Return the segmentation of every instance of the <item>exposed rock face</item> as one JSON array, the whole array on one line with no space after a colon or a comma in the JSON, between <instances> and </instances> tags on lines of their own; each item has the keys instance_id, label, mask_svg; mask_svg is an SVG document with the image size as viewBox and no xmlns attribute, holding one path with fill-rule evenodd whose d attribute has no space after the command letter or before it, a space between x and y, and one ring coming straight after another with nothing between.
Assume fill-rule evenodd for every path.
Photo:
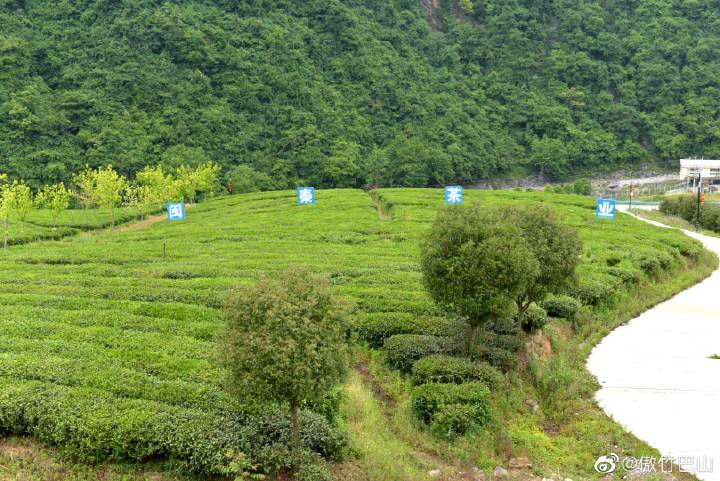
<instances>
[{"instance_id":1,"label":"exposed rock face","mask_svg":"<svg viewBox=\"0 0 720 481\"><path fill-rule=\"evenodd\" d=\"M509 477L509 471L503 467L502 466L498 466L494 469L493 474L493 479L496 480L501 480L508 479Z\"/></svg>"},{"instance_id":2,"label":"exposed rock face","mask_svg":"<svg viewBox=\"0 0 720 481\"><path fill-rule=\"evenodd\" d=\"M429 22L431 26L434 30L438 31L442 29L442 20L440 14L441 0L422 0L420 2L427 12Z\"/></svg>"},{"instance_id":3,"label":"exposed rock face","mask_svg":"<svg viewBox=\"0 0 720 481\"><path fill-rule=\"evenodd\" d=\"M529 458L525 457L519 457L515 458L511 458L508 465L509 465L510 469L521 469L532 468L533 465Z\"/></svg>"}]
</instances>

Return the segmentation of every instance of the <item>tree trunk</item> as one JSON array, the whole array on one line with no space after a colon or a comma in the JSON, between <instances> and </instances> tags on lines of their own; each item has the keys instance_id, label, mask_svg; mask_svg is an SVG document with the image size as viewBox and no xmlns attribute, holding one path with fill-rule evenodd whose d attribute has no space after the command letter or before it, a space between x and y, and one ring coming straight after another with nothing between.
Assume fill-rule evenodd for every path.
<instances>
[{"instance_id":1,"label":"tree trunk","mask_svg":"<svg viewBox=\"0 0 720 481\"><path fill-rule=\"evenodd\" d=\"M530 305L530 301L524 304L523 303L522 301L516 301L517 309L518 307L517 320L517 324L518 328L522 329L522 322L525 314Z\"/></svg>"},{"instance_id":2,"label":"tree trunk","mask_svg":"<svg viewBox=\"0 0 720 481\"><path fill-rule=\"evenodd\" d=\"M299 414L299 402L295 401L291 401L291 411L292 433L292 446L294 450L299 451L301 447L300 431Z\"/></svg>"},{"instance_id":3,"label":"tree trunk","mask_svg":"<svg viewBox=\"0 0 720 481\"><path fill-rule=\"evenodd\" d=\"M467 357L471 357L472 352L472 348L476 341L477 336L479 328L477 324L470 323L469 326L465 348L466 354Z\"/></svg>"}]
</instances>

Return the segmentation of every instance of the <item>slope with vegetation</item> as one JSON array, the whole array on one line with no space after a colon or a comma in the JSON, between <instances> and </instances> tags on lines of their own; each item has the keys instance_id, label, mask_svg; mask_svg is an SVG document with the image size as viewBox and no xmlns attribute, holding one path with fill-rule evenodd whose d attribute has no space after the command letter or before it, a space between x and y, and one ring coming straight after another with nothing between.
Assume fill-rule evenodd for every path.
<instances>
[{"instance_id":1,"label":"slope with vegetation","mask_svg":"<svg viewBox=\"0 0 720 481\"><path fill-rule=\"evenodd\" d=\"M321 186L420 186L536 172L556 178L656 161L662 166L684 155L720 156L718 129L719 12L711 0L554 1L418 0L140 1L117 3L105 1L2 0L0 12L0 161L13 177L25 178L34 186L65 181L87 164L94 167L110 162L125 176L156 162L168 167L217 161L242 190L288 188L299 182ZM431 24L422 5L432 5Z\"/></svg>"},{"instance_id":2,"label":"slope with vegetation","mask_svg":"<svg viewBox=\"0 0 720 481\"><path fill-rule=\"evenodd\" d=\"M69 459L84 462L170 460L170 467L205 475L254 466L266 472L287 468L287 448L291 443L291 421L284 406L231 395L225 389L216 338L223 325L222 307L233 286L254 284L263 273L278 273L295 263L325 274L351 309L357 338L370 347L359 347L360 366L345 388L301 407L302 444L327 459L336 461L344 479L379 479L371 473L384 473L385 479L416 480L434 465L490 469L512 456L531 455L538 474L591 476L596 455L618 445L628 453L648 453L649 449L614 425L591 401L594 385L581 363L592 345L622 320L706 275L716 264L697 243L677 232L657 229L624 216L613 222L595 220L593 201L578 196L519 192L467 192L467 201L486 205L539 203L553 206L564 223L577 228L584 247L578 270L581 283L570 293L583 304L563 298L542 305L552 317L539 334L487 332L489 349L481 359L470 362L431 349L452 335L456 321L434 305L421 283L419 244L442 202L441 190L377 190L371 196L359 190L318 191L318 205L298 207L294 191L224 197L196 205L186 223L158 223L146 230L104 231L75 238L11 247L0 261L0 433L26 435L61 449ZM434 408L453 396L456 401L442 428L428 429L422 420L434 421ZM466 430L453 428L469 414L479 421ZM411 385L444 382L442 390ZM448 383L471 380L470 387L448 387ZM482 410L462 407L481 398ZM385 351L378 348L391 343L402 347ZM167 259L162 256L163 238L167 240ZM413 372L408 377L391 366Z\"/></svg>"}]
</instances>

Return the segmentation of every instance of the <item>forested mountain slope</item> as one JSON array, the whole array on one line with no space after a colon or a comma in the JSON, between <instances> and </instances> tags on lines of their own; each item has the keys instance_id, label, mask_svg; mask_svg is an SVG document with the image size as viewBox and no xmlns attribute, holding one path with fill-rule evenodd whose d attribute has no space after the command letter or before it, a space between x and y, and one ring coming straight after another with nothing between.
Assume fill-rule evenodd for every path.
<instances>
[{"instance_id":1,"label":"forested mountain slope","mask_svg":"<svg viewBox=\"0 0 720 481\"><path fill-rule=\"evenodd\" d=\"M418 0L271 0L221 1L0 0L0 169L35 184L67 179L82 166L111 163L124 174L160 161L169 166L214 159L228 171L239 165L247 166L239 172L261 188L283 188L299 182L325 187L367 185L416 186L538 172L553 178L653 161L665 164L685 155L720 156L719 88L720 76L720 11L712 0L472 0L425 2ZM436 4L429 23L426 6Z\"/></svg>"}]
</instances>

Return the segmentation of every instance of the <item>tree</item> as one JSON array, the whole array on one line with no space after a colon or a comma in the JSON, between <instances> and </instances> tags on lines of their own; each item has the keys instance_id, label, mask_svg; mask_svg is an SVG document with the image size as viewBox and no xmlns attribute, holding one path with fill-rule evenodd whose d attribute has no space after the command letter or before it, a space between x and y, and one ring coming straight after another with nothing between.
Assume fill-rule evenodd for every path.
<instances>
[{"instance_id":1,"label":"tree","mask_svg":"<svg viewBox=\"0 0 720 481\"><path fill-rule=\"evenodd\" d=\"M94 173L95 197L100 207L108 210L111 215L111 227L115 228L115 209L122 201L123 195L127 186L127 180L121 176L113 169L112 164L106 167L97 169Z\"/></svg>"},{"instance_id":2,"label":"tree","mask_svg":"<svg viewBox=\"0 0 720 481\"><path fill-rule=\"evenodd\" d=\"M452 206L440 210L431 230L421 244L421 265L424 283L430 294L437 303L450 309L467 320L470 330L467 340L469 350L477 336L478 329L487 323L503 321L513 314L516 298L527 289L540 272L540 263L519 228L508 217L507 208L487 208L478 204L462 207Z\"/></svg>"},{"instance_id":3,"label":"tree","mask_svg":"<svg viewBox=\"0 0 720 481\"><path fill-rule=\"evenodd\" d=\"M60 214L69 207L73 192L65 187L64 183L59 183L54 185L45 186L36 196L35 202L38 207L43 207L50 210L52 214L53 225L56 229L57 225L57 220Z\"/></svg>"},{"instance_id":4,"label":"tree","mask_svg":"<svg viewBox=\"0 0 720 481\"><path fill-rule=\"evenodd\" d=\"M98 201L97 197L96 180L95 170L86 167L86 169L74 176L73 181L77 187L75 194L83 209L84 217L87 217L87 210L96 206Z\"/></svg>"},{"instance_id":5,"label":"tree","mask_svg":"<svg viewBox=\"0 0 720 481\"><path fill-rule=\"evenodd\" d=\"M11 184L7 183L7 174L0 174L0 219L2 220L3 228L3 249L6 250L8 246L9 224L9 220L11 215L14 202L14 193Z\"/></svg>"},{"instance_id":6,"label":"tree","mask_svg":"<svg viewBox=\"0 0 720 481\"><path fill-rule=\"evenodd\" d=\"M166 204L176 199L178 195L178 186L170 174L166 174L162 166L159 165L154 167L147 166L137 174L135 181L135 185L130 191L130 195L131 203L139 207L143 217L146 210L159 210Z\"/></svg>"},{"instance_id":7,"label":"tree","mask_svg":"<svg viewBox=\"0 0 720 481\"><path fill-rule=\"evenodd\" d=\"M195 168L186 165L180 166L177 170L177 178L176 183L178 194L183 196L184 199L190 202L194 202L199 194L203 194L203 199L215 193L220 187L220 183L219 179L220 169L218 165L212 162L207 162Z\"/></svg>"},{"instance_id":8,"label":"tree","mask_svg":"<svg viewBox=\"0 0 720 481\"><path fill-rule=\"evenodd\" d=\"M225 310L227 322L222 341L223 363L227 369L227 384L230 391L244 397L252 395L263 401L285 402L290 406L293 445L296 450L300 445L299 407L303 401L318 400L343 379L349 361L345 325L342 314L332 296L328 280L300 268L291 268L274 279L267 278L250 287L243 286L233 290L228 299Z\"/></svg>"},{"instance_id":9,"label":"tree","mask_svg":"<svg viewBox=\"0 0 720 481\"><path fill-rule=\"evenodd\" d=\"M522 325L523 316L531 304L542 300L550 293L558 293L570 286L575 279L575 271L580 262L582 245L575 228L564 225L550 206L534 204L506 208L506 219L519 228L520 234L533 253L539 267L517 293L515 299L518 325Z\"/></svg>"},{"instance_id":10,"label":"tree","mask_svg":"<svg viewBox=\"0 0 720 481\"><path fill-rule=\"evenodd\" d=\"M25 222L34 205L32 192L29 186L28 186L22 181L19 182L13 181L12 188L14 192L12 209L15 217L21 222Z\"/></svg>"}]
</instances>

